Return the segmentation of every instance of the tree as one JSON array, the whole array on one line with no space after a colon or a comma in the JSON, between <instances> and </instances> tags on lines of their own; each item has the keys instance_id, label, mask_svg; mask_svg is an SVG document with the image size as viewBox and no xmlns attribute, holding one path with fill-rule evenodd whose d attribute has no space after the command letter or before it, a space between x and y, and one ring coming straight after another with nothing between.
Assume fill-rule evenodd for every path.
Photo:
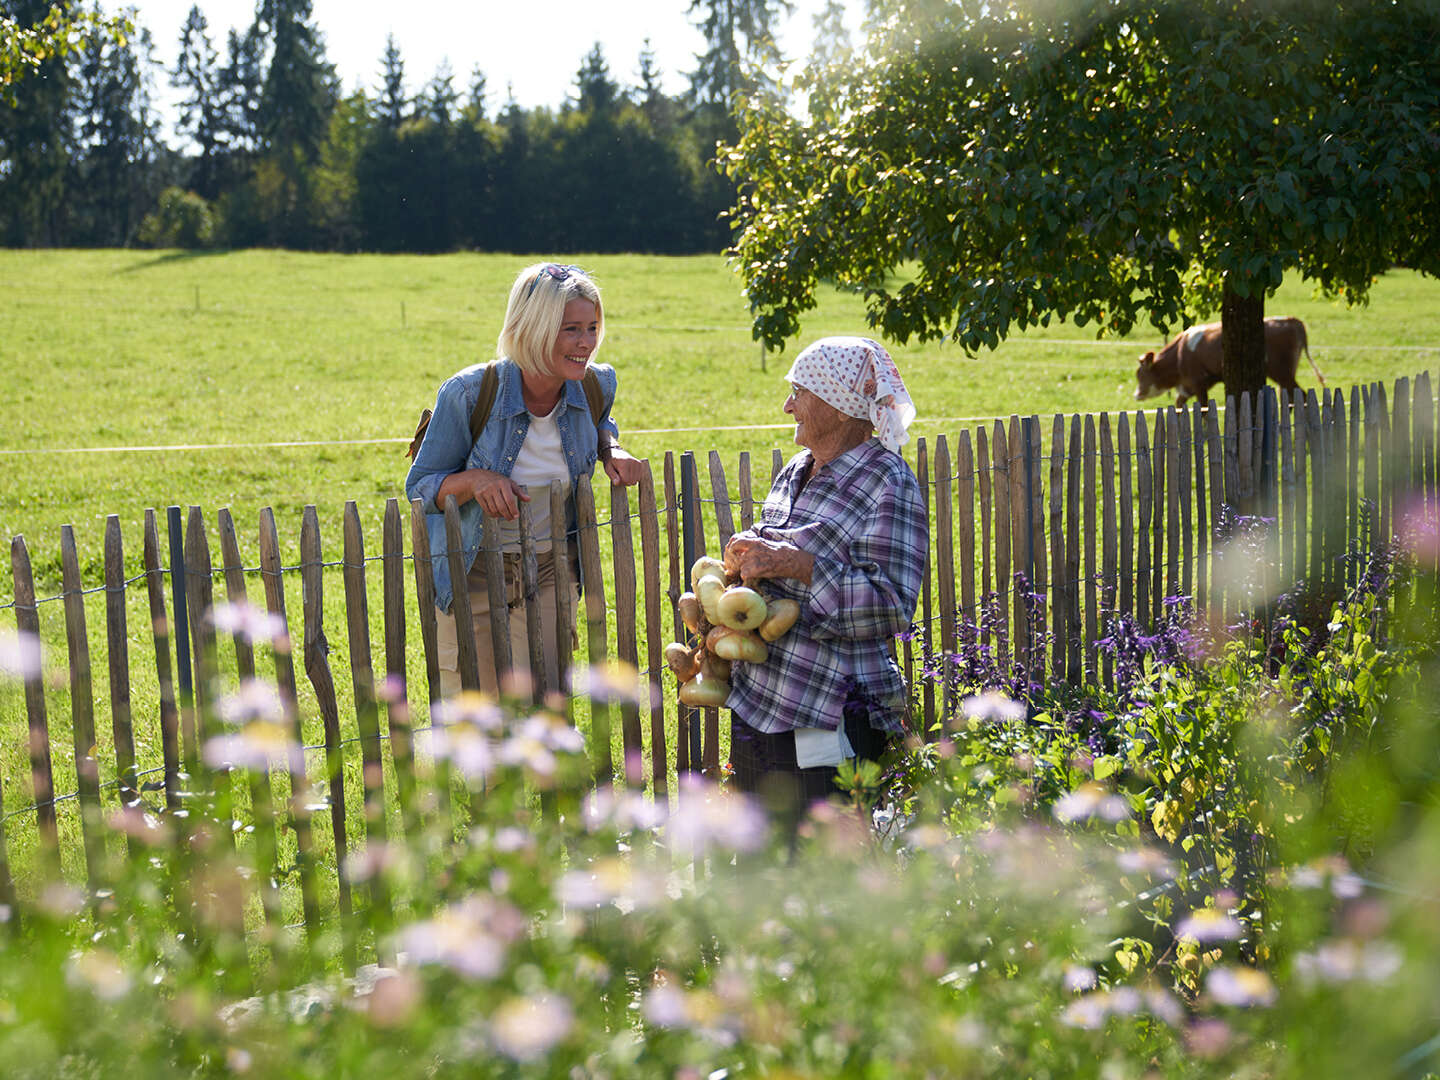
<instances>
[{"instance_id":1,"label":"tree","mask_svg":"<svg viewBox=\"0 0 1440 1080\"><path fill-rule=\"evenodd\" d=\"M267 29L271 44L271 54L260 96L259 125L267 149L278 156L296 152L305 162L313 162L327 133L330 112L337 99L334 70L326 61L320 33L311 23L311 0L260 0L259 21Z\"/></svg>"},{"instance_id":2,"label":"tree","mask_svg":"<svg viewBox=\"0 0 1440 1080\"><path fill-rule=\"evenodd\" d=\"M697 68L690 76L692 96L699 107L713 116L727 118L742 94L754 91L761 84L756 75L759 65L780 59L774 40L774 24L778 15L793 12L792 0L692 0L687 12L698 17L697 25L705 38L708 49L697 57Z\"/></svg>"},{"instance_id":3,"label":"tree","mask_svg":"<svg viewBox=\"0 0 1440 1080\"><path fill-rule=\"evenodd\" d=\"M408 116L411 101L405 91L404 61L392 33L387 35L386 47L382 57L381 80L377 105L380 120L390 130L397 130Z\"/></svg>"},{"instance_id":4,"label":"tree","mask_svg":"<svg viewBox=\"0 0 1440 1080\"><path fill-rule=\"evenodd\" d=\"M182 92L177 130L191 137L200 150L193 176L193 188L209 200L219 192L219 161L224 145L225 112L218 55L209 37L207 20L198 5L193 5L181 32L176 66L170 77L170 84Z\"/></svg>"},{"instance_id":5,"label":"tree","mask_svg":"<svg viewBox=\"0 0 1440 1080\"><path fill-rule=\"evenodd\" d=\"M153 65L153 46L147 29L121 45L99 36L90 38L81 52L73 88L72 106L75 128L70 168L74 181L64 207L72 229L65 241L90 246L128 246L155 192L148 190L149 168L158 145L158 120L151 107L148 67Z\"/></svg>"},{"instance_id":6,"label":"tree","mask_svg":"<svg viewBox=\"0 0 1440 1080\"><path fill-rule=\"evenodd\" d=\"M663 73L657 63L650 39L646 37L638 58L639 66L636 74L639 79L633 97L653 131L668 136L676 124L678 110L676 101L664 93L661 84Z\"/></svg>"},{"instance_id":7,"label":"tree","mask_svg":"<svg viewBox=\"0 0 1440 1080\"><path fill-rule=\"evenodd\" d=\"M794 334L821 278L865 288L870 325L898 340L950 336L970 351L996 346L1009 331L1062 318L1123 334L1145 315L1159 330L1219 308L1226 325L1225 390L1232 395L1264 386L1262 305L1291 270L1331 295L1362 303L1375 276L1396 263L1440 273L1440 85L1433 66L1440 37L1440 0L1346 6L1307 0L1080 0L1070 4L916 3L879 0L867 54L831 75L837 116L823 123L793 117L777 97L754 101L725 160L730 174L746 185L738 210L734 255L747 284L758 336L776 346ZM909 280L897 285L890 276L904 264Z\"/></svg>"},{"instance_id":8,"label":"tree","mask_svg":"<svg viewBox=\"0 0 1440 1080\"><path fill-rule=\"evenodd\" d=\"M610 116L616 111L621 97L620 87L612 78L600 44L596 42L584 58L576 76L577 99L579 111L584 114L594 116Z\"/></svg>"},{"instance_id":9,"label":"tree","mask_svg":"<svg viewBox=\"0 0 1440 1080\"><path fill-rule=\"evenodd\" d=\"M443 57L439 67L421 95L420 104L420 113L443 128L449 126L454 118L460 98L454 87L454 76L448 60Z\"/></svg>"},{"instance_id":10,"label":"tree","mask_svg":"<svg viewBox=\"0 0 1440 1080\"><path fill-rule=\"evenodd\" d=\"M477 65L472 70L468 92L468 98L464 110L466 118L472 123L477 123L486 119L487 115L486 99L488 91L488 81L482 69Z\"/></svg>"},{"instance_id":11,"label":"tree","mask_svg":"<svg viewBox=\"0 0 1440 1080\"><path fill-rule=\"evenodd\" d=\"M222 112L220 130L222 139L228 147L232 156L239 155L242 159L254 155L260 149L260 103L263 84L265 36L259 23L253 23L243 34L231 28L227 36L227 59L219 74Z\"/></svg>"}]
</instances>

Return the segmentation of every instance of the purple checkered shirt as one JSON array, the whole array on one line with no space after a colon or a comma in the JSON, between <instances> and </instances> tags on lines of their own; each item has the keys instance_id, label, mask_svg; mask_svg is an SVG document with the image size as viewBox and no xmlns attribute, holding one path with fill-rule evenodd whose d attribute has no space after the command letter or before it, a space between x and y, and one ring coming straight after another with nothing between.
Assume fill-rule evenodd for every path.
<instances>
[{"instance_id":1,"label":"purple checkered shirt","mask_svg":"<svg viewBox=\"0 0 1440 1080\"><path fill-rule=\"evenodd\" d=\"M929 540L927 515L918 483L905 460L873 438L820 467L799 487L813 460L808 449L795 456L776 478L754 533L766 539L789 542L816 556L810 585L791 579L765 580L761 591L799 601L801 613L793 629L771 644L764 664L735 663L727 703L737 717L760 732L775 733L802 727L837 729L847 697L857 693L870 703L871 725L893 731L903 730L907 693L902 674L891 654L890 641L911 624L922 583Z\"/></svg>"}]
</instances>

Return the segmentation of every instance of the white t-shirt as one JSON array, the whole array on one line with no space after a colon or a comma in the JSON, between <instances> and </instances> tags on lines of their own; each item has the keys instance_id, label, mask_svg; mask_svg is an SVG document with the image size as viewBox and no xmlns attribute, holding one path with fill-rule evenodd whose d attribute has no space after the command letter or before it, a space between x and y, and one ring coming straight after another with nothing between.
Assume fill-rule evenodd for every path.
<instances>
[{"instance_id":1,"label":"white t-shirt","mask_svg":"<svg viewBox=\"0 0 1440 1080\"><path fill-rule=\"evenodd\" d=\"M529 413L529 427L511 473L511 479L516 483L527 487L531 498L529 506L533 535L536 539L536 552L550 551L551 547L550 482L557 479L568 484L570 478L556 418L559 402L546 417ZM514 522L502 522L501 531L502 550L509 552L520 552L518 519Z\"/></svg>"}]
</instances>

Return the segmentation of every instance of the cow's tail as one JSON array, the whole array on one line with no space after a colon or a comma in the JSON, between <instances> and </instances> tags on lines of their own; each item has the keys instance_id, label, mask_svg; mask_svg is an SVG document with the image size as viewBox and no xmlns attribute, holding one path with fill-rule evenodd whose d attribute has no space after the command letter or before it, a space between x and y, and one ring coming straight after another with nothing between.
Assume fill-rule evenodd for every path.
<instances>
[{"instance_id":1,"label":"cow's tail","mask_svg":"<svg viewBox=\"0 0 1440 1080\"><path fill-rule=\"evenodd\" d=\"M1325 379L1315 363L1308 347L1308 333L1302 323L1300 332L1301 336L1301 345L1316 377L1321 387L1324 388L1326 384Z\"/></svg>"}]
</instances>

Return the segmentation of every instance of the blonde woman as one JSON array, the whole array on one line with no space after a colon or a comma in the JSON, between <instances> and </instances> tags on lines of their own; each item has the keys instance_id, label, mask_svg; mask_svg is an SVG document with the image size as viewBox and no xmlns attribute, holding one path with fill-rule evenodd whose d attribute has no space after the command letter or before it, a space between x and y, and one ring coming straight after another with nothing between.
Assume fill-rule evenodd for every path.
<instances>
[{"instance_id":1,"label":"blonde woman","mask_svg":"<svg viewBox=\"0 0 1440 1080\"><path fill-rule=\"evenodd\" d=\"M610 414L618 382L613 367L595 361L605 333L600 289L586 272L575 266L541 262L521 270L512 287L494 362L466 367L443 382L405 482L409 499L420 499L426 512L436 596L438 653L443 691L450 696L460 691L457 627L452 613L455 583L451 579L443 511L447 497L453 495L458 505L469 595L483 690L497 692L488 592L480 550L484 541L482 511L500 520L498 542L504 554L507 601L511 609L511 654L515 670L528 673L529 657L520 576L519 505L528 501L537 550L547 687L558 690L569 658L556 655L556 558L573 558L574 488L579 477L591 475L598 459L611 481L629 485L640 480L641 464L618 446L618 429ZM549 486L557 478L570 489L566 522L550 521ZM579 575L572 574L570 639L574 643Z\"/></svg>"}]
</instances>

